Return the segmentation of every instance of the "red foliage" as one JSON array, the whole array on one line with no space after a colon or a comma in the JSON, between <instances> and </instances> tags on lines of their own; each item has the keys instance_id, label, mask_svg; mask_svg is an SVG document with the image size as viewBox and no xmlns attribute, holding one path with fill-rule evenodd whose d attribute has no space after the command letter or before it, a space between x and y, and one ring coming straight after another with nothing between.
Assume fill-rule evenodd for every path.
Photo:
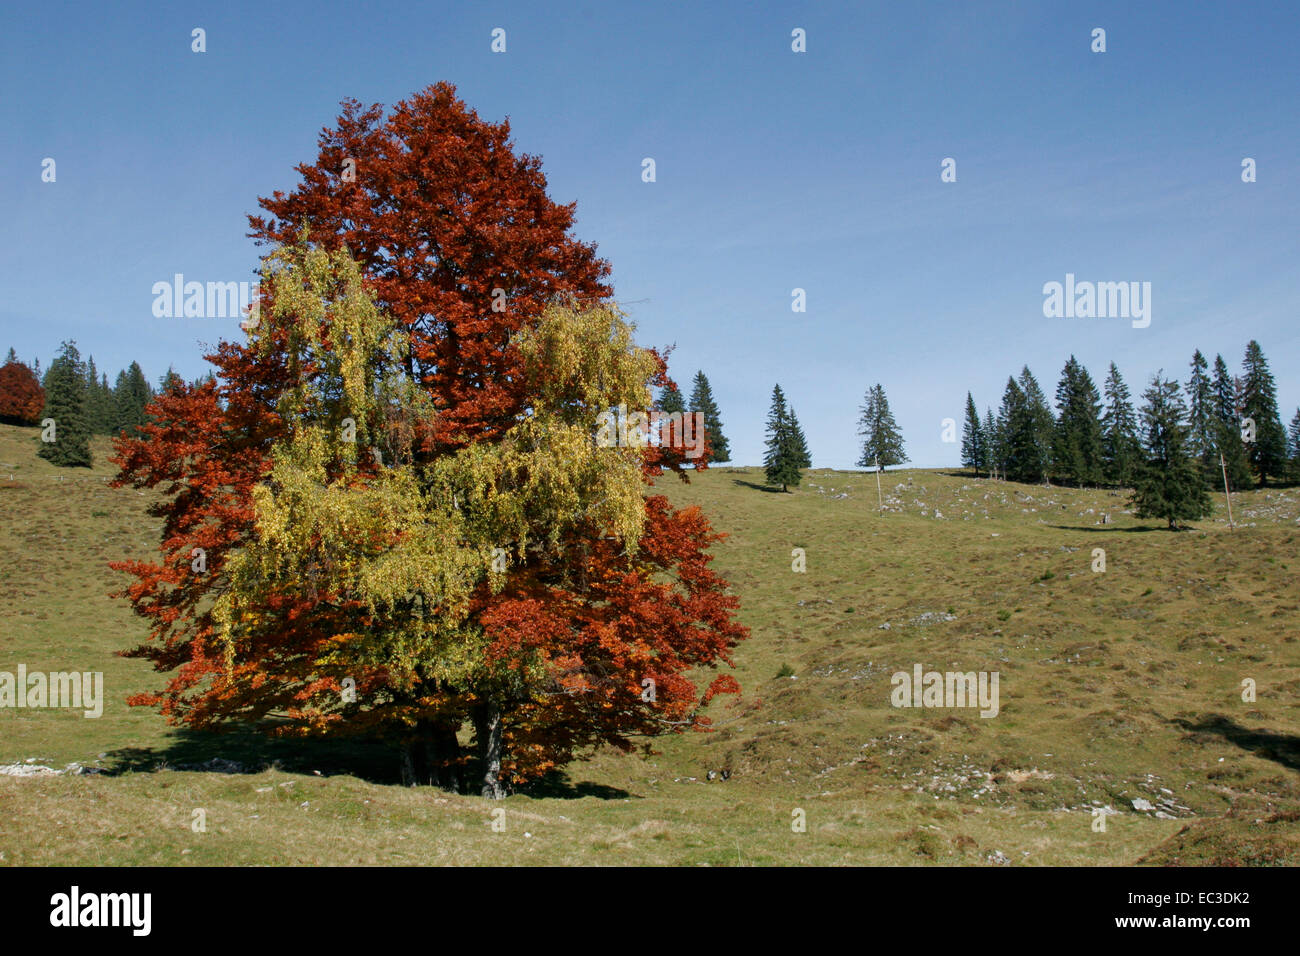
<instances>
[{"instance_id":1,"label":"red foliage","mask_svg":"<svg viewBox=\"0 0 1300 956\"><path fill-rule=\"evenodd\" d=\"M303 181L294 192L260 200L271 218L250 217L251 234L263 243L291 243L306 222L313 241L332 249L343 243L361 266L379 304L407 328L413 348L411 374L427 387L439 414L422 433L421 457L430 458L501 433L526 406L522 363L509 338L555 299L606 300L609 265L569 235L575 206L550 202L538 159L512 153L508 123L489 124L465 107L449 84L438 84L397 105L386 120L380 107L345 100L337 128L322 131L317 163L297 167ZM287 732L457 727L469 716L483 689L433 682L398 688L380 667L363 674L331 673L311 664L337 636L366 626L362 611L284 593L265 610L273 626L227 670L209 612L227 558L252 532L251 488L269 472L268 447L283 432L272 398L288 379L284 360L264 359L244 344L222 343L211 357L219 382L193 387L177 384L154 400L142 437L117 439L118 485L161 488L165 498L152 512L165 519L159 562L115 562L136 579L124 593L151 624L151 641L128 652L174 674L165 690L132 698L132 704L158 706L170 720L196 726L276 715ZM551 691L511 702L504 719L504 772L518 780L534 776L603 741L627 749L635 736L708 725L699 708L715 693L740 690L731 677L718 678L702 695L686 671L723 661L747 632L731 618L738 602L709 567L708 547L719 538L697 508L675 511L662 496L649 496L641 552L630 558L594 525L570 536L561 559L539 557L511 570L504 592L478 594L473 610L491 641L489 656L502 663L540 652L555 678ZM665 469L703 468L708 455L688 461L680 448L646 447L643 470L649 483ZM356 678L358 704L340 710L337 691L344 675ZM507 310L492 311L493 289L505 289ZM195 548L204 549L205 574L191 568ZM653 681L654 703L642 701L646 680ZM355 162L355 182L344 177L345 159ZM657 385L667 381L662 357ZM371 703L382 688L386 703Z\"/></svg>"},{"instance_id":2,"label":"red foliage","mask_svg":"<svg viewBox=\"0 0 1300 956\"><path fill-rule=\"evenodd\" d=\"M0 369L0 420L8 424L27 425L38 425L44 404L44 392L34 372L27 365L11 360Z\"/></svg>"}]
</instances>

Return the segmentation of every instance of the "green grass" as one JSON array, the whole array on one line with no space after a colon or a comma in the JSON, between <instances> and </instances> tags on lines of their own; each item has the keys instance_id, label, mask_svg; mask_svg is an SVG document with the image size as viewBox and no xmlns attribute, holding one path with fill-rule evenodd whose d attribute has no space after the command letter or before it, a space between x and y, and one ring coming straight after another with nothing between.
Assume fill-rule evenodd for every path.
<instances>
[{"instance_id":1,"label":"green grass","mask_svg":"<svg viewBox=\"0 0 1300 956\"><path fill-rule=\"evenodd\" d=\"M1290 567L1300 556L1300 489L1252 491L1234 498L1235 532L1220 514L1176 535L1130 517L1118 493L1017 485L922 470L884 475L886 511L878 512L874 475L812 470L792 495L764 492L758 469L714 468L684 486L665 478L660 485L677 504L698 503L727 537L713 564L731 583L753 637L736 654L743 697L714 702L715 731L662 738L650 758L601 752L546 785L504 800L505 830L491 828L494 803L394 784L394 754L372 744L274 744L239 735L195 735L167 726L154 711L125 706L125 697L163 682L145 663L114 656L144 638L144 624L108 594L123 583L106 561L153 554L160 522L145 515L146 494L106 487L105 444L97 441L95 469L59 470L35 456L36 430L0 426L0 670L102 670L109 698L98 721L60 710L0 710L0 763L85 764L113 773L0 778L0 862L20 864L808 864L967 865L1300 863L1300 599ZM918 663L926 669L1000 672L1001 712L986 720L973 710L892 708L890 675ZM243 763L249 773L185 770L215 756ZM1135 797L1166 806L1170 820L1132 809ZM1091 829L1096 805L1114 808L1103 834ZM807 573L790 570L795 546L806 549ZM1257 701L1241 700L1244 678L1257 682ZM1092 572L1095 547L1105 549L1106 572ZM791 831L794 810L804 810L807 832ZM196 809L205 811L206 832L193 832ZM724 769L731 779L706 781L707 771Z\"/></svg>"}]
</instances>

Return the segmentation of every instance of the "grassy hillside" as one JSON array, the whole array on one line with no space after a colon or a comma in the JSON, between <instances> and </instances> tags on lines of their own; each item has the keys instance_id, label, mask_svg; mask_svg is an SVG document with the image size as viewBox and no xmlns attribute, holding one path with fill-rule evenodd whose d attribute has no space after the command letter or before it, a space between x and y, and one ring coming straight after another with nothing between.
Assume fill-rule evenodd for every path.
<instances>
[{"instance_id":1,"label":"grassy hillside","mask_svg":"<svg viewBox=\"0 0 1300 956\"><path fill-rule=\"evenodd\" d=\"M716 732L663 739L652 758L601 753L545 786L504 800L505 831L491 828L493 804L394 784L394 755L362 745L287 746L234 736L193 735L166 726L155 712L125 706L126 696L162 683L146 664L113 655L143 639L144 627L111 592L122 583L105 562L154 552L159 522L145 515L146 495L107 488L106 444L97 442L95 469L56 469L35 456L37 430L0 426L0 671L100 670L109 697L98 721L67 710L0 710L0 862L17 864L492 863L708 864L837 863L929 864L1300 863L1300 489L1254 491L1234 498L1235 533L1221 513L1178 535L1132 519L1118 493L1008 484L928 471L891 472L882 479L887 510L878 514L874 475L815 470L788 496L764 489L758 470L716 468L684 485L664 479L663 488L677 504L699 503L728 540L716 549L716 565L732 583L753 636L736 655L744 699L715 704ZM974 710L892 708L890 675L919 663L926 669L999 672L1000 714L985 720ZM1110 808L1105 833L1092 829L1097 807ZM1244 678L1256 681L1258 700L1242 702ZM806 552L806 573L791 570L795 547ZM1105 549L1106 572L1093 572L1094 548ZM791 831L796 808L806 815L806 832ZM204 811L207 832L192 831L196 810Z\"/></svg>"}]
</instances>

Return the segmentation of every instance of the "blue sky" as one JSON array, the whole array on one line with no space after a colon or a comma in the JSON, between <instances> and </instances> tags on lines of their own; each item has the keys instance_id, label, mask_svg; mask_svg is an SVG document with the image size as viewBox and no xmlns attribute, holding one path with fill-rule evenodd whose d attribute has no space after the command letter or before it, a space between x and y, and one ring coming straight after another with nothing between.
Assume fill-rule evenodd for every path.
<instances>
[{"instance_id":1,"label":"blue sky","mask_svg":"<svg viewBox=\"0 0 1300 956\"><path fill-rule=\"evenodd\" d=\"M517 149L541 156L554 200L578 202L577 237L596 242L645 345L677 344L669 367L685 389L699 367L709 374L738 463L759 463L771 388L778 380L798 412L817 467L851 467L857 458L856 417L867 386L883 384L916 466L956 465L959 447L941 442L941 420L961 417L966 393L995 408L1007 376L1028 363L1050 396L1071 353L1100 381L1114 359L1137 396L1157 368L1184 380L1194 347L1238 369L1247 340L1258 338L1277 378L1285 422L1300 403L1300 60L1298 3L842 3L589 3L218 3L9 5L0 16L0 196L7 224L0 242L0 347L46 364L62 339L72 338L111 375L134 358L155 381L170 364L188 378L204 372L201 344L239 335L235 319L155 319L151 286L179 272L199 282L251 279L259 251L244 235L258 196L296 185L295 163L315 160L317 131L334 120L342 97L387 104L444 79L485 119L510 117ZM1137 330L1125 319L1045 319L1042 286L1069 273L1081 280L1151 282L1152 324ZM507 53L490 52L492 28L506 29ZM206 29L207 53L191 53L192 28ZM1090 52L1092 28L1106 29L1107 52ZM1256 159L1258 182L1241 182L1242 158ZM944 157L957 160L957 182L939 181ZM807 53L791 52L793 28L807 30ZM656 159L657 182L641 182L642 158ZM792 289L806 289L807 312L791 312ZM56 159L57 182L41 182L43 158Z\"/></svg>"}]
</instances>

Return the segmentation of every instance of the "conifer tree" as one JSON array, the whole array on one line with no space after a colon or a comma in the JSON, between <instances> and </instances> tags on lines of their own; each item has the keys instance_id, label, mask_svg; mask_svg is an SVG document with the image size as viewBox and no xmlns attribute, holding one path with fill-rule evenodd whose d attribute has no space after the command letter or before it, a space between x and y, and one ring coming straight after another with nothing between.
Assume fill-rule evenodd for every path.
<instances>
[{"instance_id":1,"label":"conifer tree","mask_svg":"<svg viewBox=\"0 0 1300 956\"><path fill-rule=\"evenodd\" d=\"M690 411L703 414L706 433L710 447L710 462L730 462L729 444L722 430L719 410L712 394L710 384L703 371L698 371L695 376L690 401Z\"/></svg>"},{"instance_id":2,"label":"conifer tree","mask_svg":"<svg viewBox=\"0 0 1300 956\"><path fill-rule=\"evenodd\" d=\"M1003 473L1007 480L1023 482L1038 482L1044 479L1043 410L1030 400L1020 382L1009 377L999 414L999 443ZM1030 376L1029 382L1036 387ZM1046 438L1050 442L1050 431ZM1050 411L1046 416L1050 421Z\"/></svg>"},{"instance_id":3,"label":"conifer tree","mask_svg":"<svg viewBox=\"0 0 1300 956\"><path fill-rule=\"evenodd\" d=\"M793 405L789 410L789 418L792 440L792 444L798 468L811 468L811 460L805 435L799 423Z\"/></svg>"},{"instance_id":4,"label":"conifer tree","mask_svg":"<svg viewBox=\"0 0 1300 956\"><path fill-rule=\"evenodd\" d=\"M1027 426L1027 434L1021 436L1023 443L1025 469L1021 481L1046 481L1049 477L1055 421L1044 393L1027 365L1022 368L1018 384L1024 396Z\"/></svg>"},{"instance_id":5,"label":"conifer tree","mask_svg":"<svg viewBox=\"0 0 1300 956\"><path fill-rule=\"evenodd\" d=\"M86 415L86 387L85 370L74 342L65 341L44 377L45 406L41 414L41 420L53 419L53 441L46 441L43 433L39 455L61 467L90 467L92 460L89 446L90 430Z\"/></svg>"},{"instance_id":6,"label":"conifer tree","mask_svg":"<svg viewBox=\"0 0 1300 956\"><path fill-rule=\"evenodd\" d=\"M1100 484L1103 479L1103 464L1102 429L1099 415L1101 406L1100 397L1088 372L1072 355L1066 363L1056 394L1057 407L1061 411L1055 427L1053 448L1056 471L1061 480L1075 483L1080 487Z\"/></svg>"},{"instance_id":7,"label":"conifer tree","mask_svg":"<svg viewBox=\"0 0 1300 956\"><path fill-rule=\"evenodd\" d=\"M1287 437L1278 411L1275 382L1258 341L1252 340L1247 345L1243 366L1241 397L1242 418L1253 422L1255 431L1254 441L1248 443L1248 459L1261 485L1266 485L1268 477L1283 477L1288 469L1286 449Z\"/></svg>"},{"instance_id":8,"label":"conifer tree","mask_svg":"<svg viewBox=\"0 0 1300 956\"><path fill-rule=\"evenodd\" d=\"M1106 482L1123 487L1131 485L1140 450L1138 441L1136 419L1129 391L1115 363L1111 361L1104 387L1106 407L1102 420L1103 472Z\"/></svg>"},{"instance_id":9,"label":"conifer tree","mask_svg":"<svg viewBox=\"0 0 1300 956\"><path fill-rule=\"evenodd\" d=\"M983 428L971 393L968 390L961 449L962 465L973 469L977 478L985 464L986 453L984 442Z\"/></svg>"},{"instance_id":10,"label":"conifer tree","mask_svg":"<svg viewBox=\"0 0 1300 956\"><path fill-rule=\"evenodd\" d=\"M147 420L145 409L153 397L152 391L138 363L132 362L128 369L119 373L113 392L114 415L113 424L113 433L117 434L125 429L129 437L138 437L139 429Z\"/></svg>"},{"instance_id":11,"label":"conifer tree","mask_svg":"<svg viewBox=\"0 0 1300 956\"><path fill-rule=\"evenodd\" d=\"M173 367L169 366L168 370L159 380L159 393L184 386L184 379L175 371Z\"/></svg>"},{"instance_id":12,"label":"conifer tree","mask_svg":"<svg viewBox=\"0 0 1300 956\"><path fill-rule=\"evenodd\" d=\"M780 484L784 492L791 485L798 485L801 480L798 454L784 394L778 383L774 388L767 424L767 436L764 463L767 484Z\"/></svg>"},{"instance_id":13,"label":"conifer tree","mask_svg":"<svg viewBox=\"0 0 1300 956\"><path fill-rule=\"evenodd\" d=\"M1191 376L1186 385L1189 430L1188 437L1189 453L1200 463L1208 481L1213 485L1219 471L1214 437L1214 400L1207 360L1198 348L1194 353L1191 364Z\"/></svg>"},{"instance_id":14,"label":"conifer tree","mask_svg":"<svg viewBox=\"0 0 1300 956\"><path fill-rule=\"evenodd\" d=\"M112 427L114 412L111 392L108 388L106 374L98 373L92 356L86 360L86 404L87 420L93 434L112 434Z\"/></svg>"},{"instance_id":15,"label":"conifer tree","mask_svg":"<svg viewBox=\"0 0 1300 956\"><path fill-rule=\"evenodd\" d=\"M991 408L986 406L986 411L981 428L985 457L984 461L986 469L992 477L997 478L1000 459L999 436L998 423Z\"/></svg>"},{"instance_id":16,"label":"conifer tree","mask_svg":"<svg viewBox=\"0 0 1300 956\"><path fill-rule=\"evenodd\" d=\"M668 414L681 413L686 410L682 395L673 381L663 388L659 402L660 410Z\"/></svg>"},{"instance_id":17,"label":"conifer tree","mask_svg":"<svg viewBox=\"0 0 1300 956\"><path fill-rule=\"evenodd\" d=\"M884 468L903 464L909 460L906 456L902 437L891 411L882 386L878 383L867 391L859 422L859 434L863 439L863 453L857 464L861 467L875 467Z\"/></svg>"},{"instance_id":18,"label":"conifer tree","mask_svg":"<svg viewBox=\"0 0 1300 956\"><path fill-rule=\"evenodd\" d=\"M1137 469L1131 502L1139 518L1155 517L1167 520L1169 529L1174 530L1185 521L1205 517L1212 513L1212 504L1199 464L1191 457L1187 440L1186 408L1182 401L1179 384L1176 380L1162 380L1158 372L1144 394L1145 403L1141 413L1145 429L1143 448L1144 458Z\"/></svg>"},{"instance_id":19,"label":"conifer tree","mask_svg":"<svg viewBox=\"0 0 1300 956\"><path fill-rule=\"evenodd\" d=\"M1228 486L1234 491L1250 487L1254 483L1241 434L1241 414L1238 402L1236 382L1230 374L1221 355L1216 355L1211 386L1213 401L1214 422L1213 427L1216 457L1221 456L1221 474L1226 471Z\"/></svg>"},{"instance_id":20,"label":"conifer tree","mask_svg":"<svg viewBox=\"0 0 1300 956\"><path fill-rule=\"evenodd\" d=\"M1289 454L1291 465L1291 480L1300 481L1300 407L1298 407L1291 421L1289 440Z\"/></svg>"}]
</instances>

